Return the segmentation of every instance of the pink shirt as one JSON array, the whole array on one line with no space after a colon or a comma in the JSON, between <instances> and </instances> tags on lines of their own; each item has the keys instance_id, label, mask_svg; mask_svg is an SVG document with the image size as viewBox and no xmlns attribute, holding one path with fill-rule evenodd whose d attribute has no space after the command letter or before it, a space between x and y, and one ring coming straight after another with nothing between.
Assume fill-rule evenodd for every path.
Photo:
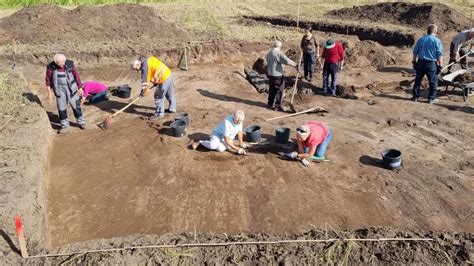
<instances>
[{"instance_id":1,"label":"pink shirt","mask_svg":"<svg viewBox=\"0 0 474 266\"><path fill-rule=\"evenodd\" d=\"M328 129L326 125L322 122L315 121L311 121L307 123L310 131L310 134L306 140L303 144L305 147L309 147L310 148L315 147L322 143L325 139L328 133Z\"/></svg>"},{"instance_id":2,"label":"pink shirt","mask_svg":"<svg viewBox=\"0 0 474 266\"><path fill-rule=\"evenodd\" d=\"M104 91L107 89L106 85L96 81L86 81L84 85L84 96L82 97L86 98L90 94L96 94Z\"/></svg>"}]
</instances>

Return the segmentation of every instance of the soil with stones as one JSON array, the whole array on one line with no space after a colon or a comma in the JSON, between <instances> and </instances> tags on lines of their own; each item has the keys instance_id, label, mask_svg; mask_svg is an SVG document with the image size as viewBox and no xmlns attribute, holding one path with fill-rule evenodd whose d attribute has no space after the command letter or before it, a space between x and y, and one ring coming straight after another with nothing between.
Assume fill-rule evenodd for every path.
<instances>
[{"instance_id":1,"label":"soil with stones","mask_svg":"<svg viewBox=\"0 0 474 266\"><path fill-rule=\"evenodd\" d=\"M392 3L382 3L371 5L355 6L351 8L344 8L330 11L325 15L340 19L344 19L354 21L365 21L377 23L385 23L406 25L415 28L424 28L431 23L438 25L440 31L450 31L463 30L469 26L469 18L455 9L451 8L444 4L436 3L429 3L417 4L402 2L394 2Z\"/></svg>"},{"instance_id":2,"label":"soil with stones","mask_svg":"<svg viewBox=\"0 0 474 266\"><path fill-rule=\"evenodd\" d=\"M474 82L474 78L471 74L467 73L460 75L454 78L453 81L456 82L462 83L464 84Z\"/></svg>"},{"instance_id":3,"label":"soil with stones","mask_svg":"<svg viewBox=\"0 0 474 266\"><path fill-rule=\"evenodd\" d=\"M89 242L80 243L70 246L65 246L54 251L67 255L57 257L28 259L27 262L38 264L59 264L63 263L90 264L178 264L192 265L209 263L214 264L332 264L339 263L362 264L428 264L432 265L445 264L462 264L473 260L474 235L470 233L454 233L422 231L402 231L380 228L372 228L349 231L340 231L329 228L325 230L311 230L295 234L290 236L258 233L252 234L221 235L205 234L197 232L192 232L180 234L167 234L160 236L151 235L143 236L136 235L125 238L114 238L107 240L97 240L93 243ZM81 253L81 251L103 248L107 249L114 248L151 245L182 245L199 243L220 244L231 242L251 242L293 240L326 240L333 239L333 241L318 243L245 244L239 245L199 247L130 249L121 251L90 253ZM343 239L356 239L403 238L427 238L433 241L344 241ZM21 262L16 255L6 257L5 263L14 264Z\"/></svg>"},{"instance_id":4,"label":"soil with stones","mask_svg":"<svg viewBox=\"0 0 474 266\"><path fill-rule=\"evenodd\" d=\"M187 71L180 71L173 57L164 52L161 57L174 71L178 111L191 114L186 138L173 138L170 124L177 114L166 114L164 119L152 123L146 119L154 112L154 98L149 95L116 118L106 132L95 126L106 117L127 104L128 100L111 96L108 101L83 107L89 127L82 131L73 124L68 135L52 136L59 126L55 102L48 102L44 84L44 63L22 61L11 70L28 87L25 92L32 103L23 109L2 130L0 162L2 222L0 249L0 261L4 264L34 263L58 264L62 262L119 264L172 263L323 263L426 263L430 264L467 263L473 260L473 195L473 108L457 94L441 95L437 104L410 101L409 89L399 81L413 78L410 62L411 52L400 48L383 46L370 42L361 42L354 37L331 34L331 38L348 41L348 62L339 76L339 97L322 97L320 72L311 82L304 80L298 83L298 90L312 93L296 95L294 102L299 111L322 105L329 113L312 113L269 122L264 120L283 114L266 108L266 94L258 94L241 73L268 52L268 45L249 44L221 47L204 46ZM71 255L57 258L21 260L11 217L17 213L24 215L27 243L31 254L71 253L87 250L138 245L293 239L419 237L434 238L431 242L365 242L339 241L315 244L244 245L240 246L172 249L133 249L126 251ZM266 145L252 146L247 156L188 149L190 140L204 139L225 116L239 108L246 111L245 125L257 124L261 126ZM294 128L309 120L319 120L327 123L334 133L327 155L329 162L315 163L307 169L296 161L284 160L280 155L294 147ZM71 59L76 59L79 72L83 80L96 80L111 86L129 84L132 88L132 97L138 94L139 74L131 71L122 56L103 58L102 42L96 42L96 65L82 64L89 56L77 52ZM403 152L403 167L398 171L388 171L381 162L380 151L386 148L397 148ZM290 144L281 146L274 142L275 127L284 126L292 129ZM372 51L365 54L359 54L349 49L358 45ZM300 40L285 43L288 49L297 49ZM0 114L0 127L9 118ZM295 75L294 69L285 69L288 76Z\"/></svg>"}]
</instances>

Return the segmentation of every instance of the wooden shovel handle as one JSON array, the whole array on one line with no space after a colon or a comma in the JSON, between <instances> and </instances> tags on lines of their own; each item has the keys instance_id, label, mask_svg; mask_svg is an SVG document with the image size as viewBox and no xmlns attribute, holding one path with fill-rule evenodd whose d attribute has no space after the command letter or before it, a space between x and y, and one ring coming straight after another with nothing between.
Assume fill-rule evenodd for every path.
<instances>
[{"instance_id":1,"label":"wooden shovel handle","mask_svg":"<svg viewBox=\"0 0 474 266\"><path fill-rule=\"evenodd\" d=\"M140 96L137 96L134 100L121 109L117 111L113 114L110 116L113 117L117 115L125 110L136 102L140 99Z\"/></svg>"}]
</instances>

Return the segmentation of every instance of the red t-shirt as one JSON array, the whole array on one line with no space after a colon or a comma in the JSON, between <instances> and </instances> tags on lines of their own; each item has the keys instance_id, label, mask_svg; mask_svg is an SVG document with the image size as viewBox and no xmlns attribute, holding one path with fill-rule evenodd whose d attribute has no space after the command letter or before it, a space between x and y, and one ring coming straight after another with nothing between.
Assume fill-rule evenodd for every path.
<instances>
[{"instance_id":1,"label":"red t-shirt","mask_svg":"<svg viewBox=\"0 0 474 266\"><path fill-rule=\"evenodd\" d=\"M308 127L309 127L310 133L308 137L304 143L303 141L303 146L308 147L310 148L315 147L322 143L325 139L328 133L328 129L326 125L322 122L316 121L311 121L307 123Z\"/></svg>"},{"instance_id":2,"label":"red t-shirt","mask_svg":"<svg viewBox=\"0 0 474 266\"><path fill-rule=\"evenodd\" d=\"M326 49L326 48L323 49L322 58L324 58L324 62L327 63L332 63L336 64L345 59L345 55L344 50L342 46L339 42L336 42L334 47L330 49Z\"/></svg>"}]
</instances>

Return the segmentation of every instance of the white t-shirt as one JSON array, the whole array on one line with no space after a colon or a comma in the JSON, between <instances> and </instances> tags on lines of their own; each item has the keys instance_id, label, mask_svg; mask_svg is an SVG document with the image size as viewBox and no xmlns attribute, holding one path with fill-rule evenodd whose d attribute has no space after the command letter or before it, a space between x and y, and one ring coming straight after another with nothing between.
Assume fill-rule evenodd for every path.
<instances>
[{"instance_id":1,"label":"white t-shirt","mask_svg":"<svg viewBox=\"0 0 474 266\"><path fill-rule=\"evenodd\" d=\"M238 133L238 132L242 131L242 123L238 124L234 124L233 117L233 115L229 115L213 130L212 134L220 138L218 139L224 139L224 137L230 137L231 139L235 139L235 138Z\"/></svg>"}]
</instances>

